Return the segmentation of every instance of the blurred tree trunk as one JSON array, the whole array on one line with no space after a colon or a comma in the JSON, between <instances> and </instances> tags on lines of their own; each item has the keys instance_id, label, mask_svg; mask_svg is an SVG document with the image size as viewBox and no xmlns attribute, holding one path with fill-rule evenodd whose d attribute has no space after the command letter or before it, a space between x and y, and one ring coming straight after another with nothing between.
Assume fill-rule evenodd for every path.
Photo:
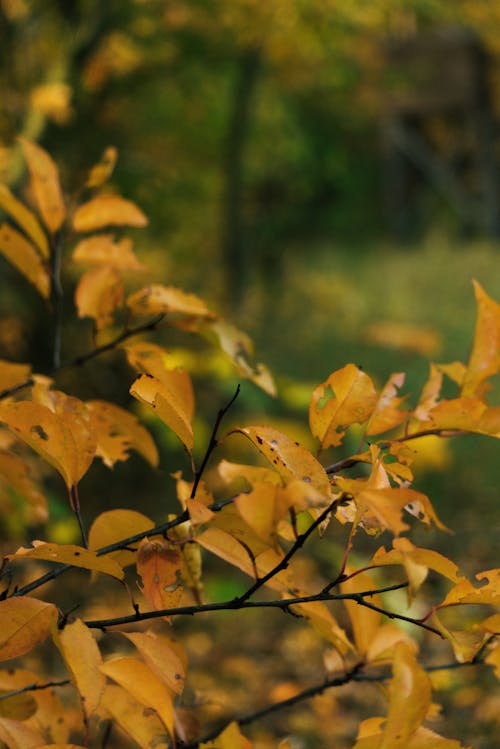
<instances>
[{"instance_id":1,"label":"blurred tree trunk","mask_svg":"<svg viewBox=\"0 0 500 749\"><path fill-rule=\"evenodd\" d=\"M245 153L251 121L251 106L260 68L260 52L256 49L249 49L242 53L237 62L237 67L224 146L222 210L222 259L224 266L227 287L226 298L231 307L235 310L243 295L248 262L243 211L243 193Z\"/></svg>"}]
</instances>

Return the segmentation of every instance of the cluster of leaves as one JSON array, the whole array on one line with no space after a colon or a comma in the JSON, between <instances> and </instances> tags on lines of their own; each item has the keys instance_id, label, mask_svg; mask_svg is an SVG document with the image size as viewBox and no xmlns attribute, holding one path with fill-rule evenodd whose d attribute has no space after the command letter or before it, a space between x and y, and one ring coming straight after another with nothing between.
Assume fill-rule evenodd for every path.
<instances>
[{"instance_id":1,"label":"cluster of leaves","mask_svg":"<svg viewBox=\"0 0 500 749\"><path fill-rule=\"evenodd\" d=\"M429 670L475 663L500 671L500 615L491 611L500 601L500 569L478 572L479 586L462 575L454 563L433 549L418 547L405 535L418 523L446 530L427 496L412 487L413 443L427 434L445 438L470 432L500 437L500 407L487 404L490 379L500 368L500 306L476 283L478 318L469 362L434 365L414 407L400 394L405 374L395 373L381 389L359 367L349 363L313 390L309 410L310 430L319 443L318 457L271 425L239 425L220 438L220 423L240 391L219 412L200 465L193 458L195 398L190 374L173 366L169 351L141 337L163 326L210 338L231 358L241 375L273 395L274 383L265 366L253 363L251 344L246 336L208 309L201 299L171 286L152 284L126 294L123 273L142 271L129 239L116 239L111 227L144 227L147 218L136 205L105 189L117 155L111 148L93 169L71 210L65 203L55 163L41 147L22 139L34 209L17 199L6 186L0 186L0 204L10 219L0 227L0 251L46 299L53 313L53 365L50 372L34 373L30 365L0 360L0 496L3 513L22 512L27 529L47 520L48 508L37 460L47 463L61 475L81 531L81 544L60 544L46 538L7 552L2 568L0 660L23 659L0 671L0 740L10 749L71 747L70 741L108 746L111 728L141 747L252 747L239 726L333 688L362 681L382 684L387 701L387 715L362 721L353 749L459 749L459 741L442 737L423 724L435 714ZM184 646L171 635L177 621L188 615L275 608L298 619L324 642L325 670L320 682L255 712L215 726L203 724ZM81 515L78 485L97 457L110 468L136 451L154 468L160 457L151 435L131 410L100 400L83 401L56 388L58 372L111 351L124 352L132 370L130 392L141 412L160 420L178 437L191 461L192 477L175 474L179 513L153 519L138 510L116 509L101 511L87 531ZM66 264L91 266L80 277L74 297L77 315L93 319L96 347L67 362L61 360L62 302L62 253L70 243L74 247ZM340 567L327 583L316 589L301 563L306 543L338 536L344 526L349 529ZM212 557L251 578L241 594L226 600L207 601L203 583ZM450 588L418 617L388 606L386 594L405 588L412 603L431 571L443 578ZM91 572L91 581L79 617L57 604L57 579L78 568ZM407 629L449 641L454 659L431 667L417 660L418 643ZM208 472L207 465L220 444L230 445L241 434L258 460L245 464L222 459ZM356 565L352 547L361 530L369 536L391 535L391 548L379 547L366 564ZM318 458L341 446L350 427L362 432L358 451L333 463ZM388 566L398 569L398 582L382 584L375 571ZM448 611L468 606L480 614L449 620ZM54 645L64 661L65 677L53 673ZM51 601L31 594L51 582ZM442 394L445 377L456 390L453 398ZM98 583L109 579L105 600ZM282 739L281 749L291 746L290 739Z\"/></svg>"}]
</instances>

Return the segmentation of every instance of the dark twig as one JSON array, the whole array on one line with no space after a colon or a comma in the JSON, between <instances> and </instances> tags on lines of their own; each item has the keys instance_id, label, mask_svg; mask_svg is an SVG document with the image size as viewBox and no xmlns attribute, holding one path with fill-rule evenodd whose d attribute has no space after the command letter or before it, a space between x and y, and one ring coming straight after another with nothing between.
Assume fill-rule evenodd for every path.
<instances>
[{"instance_id":1,"label":"dark twig","mask_svg":"<svg viewBox=\"0 0 500 749\"><path fill-rule=\"evenodd\" d=\"M60 681L56 681L48 682L41 684L34 683L26 686L0 695L0 700L5 700L23 693L47 689L52 687L65 686L71 683L70 680L62 680Z\"/></svg>"},{"instance_id":2,"label":"dark twig","mask_svg":"<svg viewBox=\"0 0 500 749\"><path fill-rule=\"evenodd\" d=\"M218 446L217 437L217 433L222 420L225 415L236 400L240 392L240 384L238 384L235 392L231 399L226 406L219 410L214 424L208 445L199 470L195 472L194 482L191 493L191 500L195 497L198 486L209 459L213 451Z\"/></svg>"}]
</instances>

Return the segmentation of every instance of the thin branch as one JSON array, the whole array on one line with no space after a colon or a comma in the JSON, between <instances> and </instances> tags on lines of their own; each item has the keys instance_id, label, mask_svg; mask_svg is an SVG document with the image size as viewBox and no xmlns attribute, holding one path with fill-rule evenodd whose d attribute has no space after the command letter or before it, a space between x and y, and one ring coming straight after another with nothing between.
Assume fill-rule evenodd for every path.
<instances>
[{"instance_id":1,"label":"thin branch","mask_svg":"<svg viewBox=\"0 0 500 749\"><path fill-rule=\"evenodd\" d=\"M191 494L191 500L195 497L198 486L209 459L213 451L218 445L217 438L217 434L221 421L236 400L240 392L240 384L238 384L235 392L231 399L226 406L219 410L215 421L208 445L199 470L195 472L195 476Z\"/></svg>"},{"instance_id":2,"label":"thin branch","mask_svg":"<svg viewBox=\"0 0 500 749\"><path fill-rule=\"evenodd\" d=\"M415 625L433 633L442 638L442 633L437 629L425 624L422 620L402 615L377 607L364 599L380 593L405 587L409 584L405 582L394 586L357 593L329 594L321 592L313 595L266 601L255 601L241 600L237 598L227 601L217 603L198 605L192 605L154 611L120 617L98 620L89 620L84 623L90 628L105 629L112 626L118 626L140 621L171 616L187 615L191 616L209 612L262 608L276 608L289 613L291 606L316 602L323 602L347 600L355 601L359 605L372 609L392 619L398 619Z\"/></svg>"},{"instance_id":3,"label":"thin branch","mask_svg":"<svg viewBox=\"0 0 500 749\"><path fill-rule=\"evenodd\" d=\"M71 683L69 679L65 680L48 682L42 684L34 683L26 686L0 695L0 700L5 700L23 693L34 691L42 690L54 687L65 686Z\"/></svg>"}]
</instances>

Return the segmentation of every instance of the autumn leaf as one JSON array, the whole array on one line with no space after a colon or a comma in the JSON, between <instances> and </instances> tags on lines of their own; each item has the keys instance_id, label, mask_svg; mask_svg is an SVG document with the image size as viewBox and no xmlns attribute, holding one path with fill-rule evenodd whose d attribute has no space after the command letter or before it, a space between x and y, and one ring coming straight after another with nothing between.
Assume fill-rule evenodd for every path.
<instances>
[{"instance_id":1,"label":"autumn leaf","mask_svg":"<svg viewBox=\"0 0 500 749\"><path fill-rule=\"evenodd\" d=\"M80 233L92 232L113 225L121 226L144 227L148 222L146 217L139 207L132 202L124 199L117 195L100 195L79 206L73 216L73 229Z\"/></svg>"},{"instance_id":2,"label":"autumn leaf","mask_svg":"<svg viewBox=\"0 0 500 749\"><path fill-rule=\"evenodd\" d=\"M134 510L118 509L103 512L96 517L89 530L88 540L90 549L95 550L112 544L139 533L147 531L154 527L153 521L145 515ZM106 558L113 560L122 568L136 563L136 552L128 549L122 549L107 554Z\"/></svg>"},{"instance_id":3,"label":"autumn leaf","mask_svg":"<svg viewBox=\"0 0 500 749\"><path fill-rule=\"evenodd\" d=\"M450 644L453 650L454 655L458 663L471 662L480 651L487 638L486 634L483 629L478 629L458 630L445 625L435 609L428 621Z\"/></svg>"},{"instance_id":4,"label":"autumn leaf","mask_svg":"<svg viewBox=\"0 0 500 749\"><path fill-rule=\"evenodd\" d=\"M113 467L116 462L128 460L130 449L137 451L153 467L157 467L159 458L156 446L149 432L143 427L135 416L128 411L112 403L105 401L94 400L86 402L90 413L90 420L97 439L96 455L100 457L106 466Z\"/></svg>"},{"instance_id":5,"label":"autumn leaf","mask_svg":"<svg viewBox=\"0 0 500 749\"><path fill-rule=\"evenodd\" d=\"M87 718L96 711L100 703L105 687L105 678L101 671L102 659L98 646L91 632L79 618L68 624L61 630L53 630L53 639L62 656L71 675L80 696L83 711Z\"/></svg>"},{"instance_id":6,"label":"autumn leaf","mask_svg":"<svg viewBox=\"0 0 500 749\"><path fill-rule=\"evenodd\" d=\"M232 432L239 432L247 437L258 449L261 453L272 465L285 482L298 480L310 485L323 495L327 502L330 498L330 485L328 477L323 467L305 448L282 433L272 427L266 426L237 427Z\"/></svg>"},{"instance_id":7,"label":"autumn leaf","mask_svg":"<svg viewBox=\"0 0 500 749\"><path fill-rule=\"evenodd\" d=\"M43 298L47 299L50 294L50 275L48 269L33 245L22 235L12 227L3 223L0 227L0 251L6 258L37 290Z\"/></svg>"},{"instance_id":8,"label":"autumn leaf","mask_svg":"<svg viewBox=\"0 0 500 749\"><path fill-rule=\"evenodd\" d=\"M94 457L96 448L96 440L86 417L84 403L68 396L62 402L61 411L57 414L45 405L29 401L0 403L0 419L21 439L31 447L60 473L69 489L75 486L88 469Z\"/></svg>"},{"instance_id":9,"label":"autumn leaf","mask_svg":"<svg viewBox=\"0 0 500 749\"><path fill-rule=\"evenodd\" d=\"M51 157L40 147L24 138L18 138L27 162L31 177L31 183L40 214L49 231L53 234L59 230L66 216L66 212L60 186L58 170Z\"/></svg>"},{"instance_id":10,"label":"autumn leaf","mask_svg":"<svg viewBox=\"0 0 500 749\"><path fill-rule=\"evenodd\" d=\"M81 278L75 291L75 301L79 317L90 317L94 319L97 330L101 330L108 325L112 324L114 311L123 306L124 292L123 280L119 272L112 267L104 266L86 272Z\"/></svg>"},{"instance_id":11,"label":"autumn leaf","mask_svg":"<svg viewBox=\"0 0 500 749\"><path fill-rule=\"evenodd\" d=\"M197 318L212 318L216 316L209 311L204 302L198 297L193 294L189 294L175 287L154 284L136 291L127 298L127 306L133 314L140 315L163 313Z\"/></svg>"},{"instance_id":12,"label":"autumn leaf","mask_svg":"<svg viewBox=\"0 0 500 749\"><path fill-rule=\"evenodd\" d=\"M98 557L94 552L79 546L71 545L65 545L34 540L36 541L32 541L33 548L27 548L21 547L13 554L8 555L9 560L28 559L38 559L70 565L110 575L118 579L123 579L124 575L122 568L115 560L111 559L107 556L102 556Z\"/></svg>"},{"instance_id":13,"label":"autumn leaf","mask_svg":"<svg viewBox=\"0 0 500 749\"><path fill-rule=\"evenodd\" d=\"M52 604L32 598L20 597L12 597L0 602L0 616L2 623L2 627L0 631L0 660L7 660L21 656L29 652L37 645L42 642L49 636L53 623L57 618L57 608Z\"/></svg>"},{"instance_id":14,"label":"autumn leaf","mask_svg":"<svg viewBox=\"0 0 500 749\"><path fill-rule=\"evenodd\" d=\"M252 745L248 739L241 734L238 724L236 722L232 722L219 734L215 740L206 742L200 744L200 749L252 749Z\"/></svg>"},{"instance_id":15,"label":"autumn leaf","mask_svg":"<svg viewBox=\"0 0 500 749\"><path fill-rule=\"evenodd\" d=\"M393 373L379 395L374 409L368 421L365 431L367 437L388 431L399 425L409 417L409 411L400 411L400 407L406 398L397 395L399 389L403 386L405 378L405 373Z\"/></svg>"},{"instance_id":16,"label":"autumn leaf","mask_svg":"<svg viewBox=\"0 0 500 749\"><path fill-rule=\"evenodd\" d=\"M326 381L314 389L309 410L310 425L312 434L319 439L323 449L341 444L348 427L355 423L364 423L370 418L377 404L377 394L370 377L353 364L348 364L343 368L331 374Z\"/></svg>"},{"instance_id":17,"label":"autumn leaf","mask_svg":"<svg viewBox=\"0 0 500 749\"><path fill-rule=\"evenodd\" d=\"M292 503L292 498L279 487L268 483L255 483L251 492L238 495L234 503L239 512L244 520L267 545L275 546L277 542L277 524L289 509Z\"/></svg>"},{"instance_id":18,"label":"autumn leaf","mask_svg":"<svg viewBox=\"0 0 500 749\"><path fill-rule=\"evenodd\" d=\"M477 305L477 318L473 345L461 391L462 397L475 397L482 398L488 388L486 380L499 371L500 365L500 305L494 301L487 295L478 282L474 280L474 288Z\"/></svg>"},{"instance_id":19,"label":"autumn leaf","mask_svg":"<svg viewBox=\"0 0 500 749\"><path fill-rule=\"evenodd\" d=\"M366 656L374 640L381 625L382 617L380 613L361 606L355 600L344 600L343 603L349 617L351 623L352 631L357 650L362 656ZM341 593L354 594L369 590L374 590L377 586L373 579L366 573L361 573L349 578L341 584ZM380 607L382 603L380 596L376 594L370 597L369 601L375 605ZM346 574L349 576L352 572L351 568L346 568Z\"/></svg>"},{"instance_id":20,"label":"autumn leaf","mask_svg":"<svg viewBox=\"0 0 500 749\"><path fill-rule=\"evenodd\" d=\"M139 586L141 591L155 610L161 610L178 606L182 595L182 587L179 581L182 564L182 558L180 552L167 542L161 539L150 540L146 538L140 542L137 554L137 571L143 583Z\"/></svg>"},{"instance_id":21,"label":"autumn leaf","mask_svg":"<svg viewBox=\"0 0 500 749\"><path fill-rule=\"evenodd\" d=\"M141 375L135 380L130 389L130 393L140 401L152 407L156 415L168 426L172 429L190 452L194 445L194 437L192 425L192 390L189 376L185 372L185 390L187 397L177 389L179 383L177 374L173 375L171 381L167 383L164 378L163 382L150 375Z\"/></svg>"},{"instance_id":22,"label":"autumn leaf","mask_svg":"<svg viewBox=\"0 0 500 749\"><path fill-rule=\"evenodd\" d=\"M72 258L74 262L91 265L102 266L106 266L120 270L129 271L141 271L145 270L145 266L138 260L133 251L132 246L132 241L128 238L122 238L116 242L112 234L97 234L81 240L74 248Z\"/></svg>"},{"instance_id":23,"label":"autumn leaf","mask_svg":"<svg viewBox=\"0 0 500 749\"><path fill-rule=\"evenodd\" d=\"M170 749L171 741L163 725L155 713L147 710L122 688L114 685L107 685L102 700L102 706L112 718L115 723L143 749Z\"/></svg>"},{"instance_id":24,"label":"autumn leaf","mask_svg":"<svg viewBox=\"0 0 500 749\"><path fill-rule=\"evenodd\" d=\"M35 215L21 202L14 196L6 185L0 183L0 207L6 211L35 244L43 259L48 260L50 255L49 244L46 236Z\"/></svg>"},{"instance_id":25,"label":"autumn leaf","mask_svg":"<svg viewBox=\"0 0 500 749\"><path fill-rule=\"evenodd\" d=\"M111 659L105 662L101 667L102 672L122 687L136 700L147 707L155 710L172 738L174 727L174 708L170 691L162 680L143 662L136 658L124 656Z\"/></svg>"},{"instance_id":26,"label":"autumn leaf","mask_svg":"<svg viewBox=\"0 0 500 749\"><path fill-rule=\"evenodd\" d=\"M487 581L479 587L475 587L470 580L462 580L455 585L448 593L444 600L437 608L441 608L452 605L473 604L485 604L496 605L500 604L500 568L476 573L475 578L479 581Z\"/></svg>"},{"instance_id":27,"label":"autumn leaf","mask_svg":"<svg viewBox=\"0 0 500 749\"><path fill-rule=\"evenodd\" d=\"M27 382L31 376L31 366L28 364L22 364L11 362L0 358L0 393L9 390Z\"/></svg>"},{"instance_id":28,"label":"autumn leaf","mask_svg":"<svg viewBox=\"0 0 500 749\"><path fill-rule=\"evenodd\" d=\"M99 187L107 181L113 172L118 157L118 153L116 148L112 146L106 148L101 157L100 161L91 168L87 179L85 185L88 189Z\"/></svg>"},{"instance_id":29,"label":"autumn leaf","mask_svg":"<svg viewBox=\"0 0 500 749\"><path fill-rule=\"evenodd\" d=\"M301 604L295 604L291 607L293 611L303 617L309 622L313 629L336 648L342 656L353 650L353 647L343 628L339 625L337 621L326 605L318 600L313 602ZM293 591L298 595L300 595L300 591Z\"/></svg>"},{"instance_id":30,"label":"autumn leaf","mask_svg":"<svg viewBox=\"0 0 500 749\"><path fill-rule=\"evenodd\" d=\"M0 740L10 749L40 749L44 744L44 740L40 732L27 725L23 722L9 719L4 717L0 717Z\"/></svg>"},{"instance_id":31,"label":"autumn leaf","mask_svg":"<svg viewBox=\"0 0 500 749\"><path fill-rule=\"evenodd\" d=\"M176 694L181 694L184 688L187 665L186 657L183 648L179 643L165 635L150 630L145 632L121 633L135 646L150 669Z\"/></svg>"}]
</instances>

